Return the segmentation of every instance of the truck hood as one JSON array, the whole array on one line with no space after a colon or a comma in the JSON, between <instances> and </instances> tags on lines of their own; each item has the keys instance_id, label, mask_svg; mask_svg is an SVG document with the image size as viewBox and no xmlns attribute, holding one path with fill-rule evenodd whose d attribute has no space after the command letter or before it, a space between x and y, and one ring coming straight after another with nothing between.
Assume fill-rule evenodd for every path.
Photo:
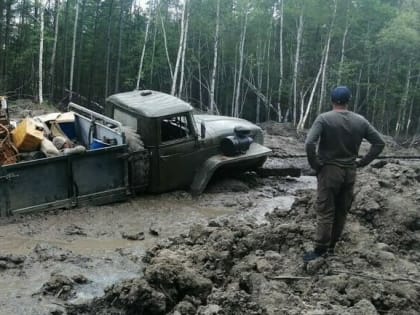
<instances>
[{"instance_id":1,"label":"truck hood","mask_svg":"<svg viewBox=\"0 0 420 315\"><path fill-rule=\"evenodd\" d=\"M251 132L251 137L255 139L253 140L258 143L263 144L263 134L261 128L254 124L248 121L243 119L225 116L209 115L194 115L196 126L200 134L201 126L203 122L206 128L205 141L209 142L213 140L215 144L220 143L220 140L227 136L234 135L234 128L240 126L249 129Z\"/></svg>"}]
</instances>

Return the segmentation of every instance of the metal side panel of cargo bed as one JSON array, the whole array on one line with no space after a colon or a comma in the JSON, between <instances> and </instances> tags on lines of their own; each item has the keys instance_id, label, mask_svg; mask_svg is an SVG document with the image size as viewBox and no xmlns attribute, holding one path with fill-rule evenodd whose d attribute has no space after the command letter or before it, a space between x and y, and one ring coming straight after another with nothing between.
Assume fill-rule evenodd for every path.
<instances>
[{"instance_id":1,"label":"metal side panel of cargo bed","mask_svg":"<svg viewBox=\"0 0 420 315\"><path fill-rule=\"evenodd\" d=\"M120 157L126 152L126 146L122 145L87 152L83 154L44 159L0 167L0 212L1 216L32 211L74 207L82 205L97 205L120 201L127 199L128 191L127 160Z\"/></svg>"}]
</instances>

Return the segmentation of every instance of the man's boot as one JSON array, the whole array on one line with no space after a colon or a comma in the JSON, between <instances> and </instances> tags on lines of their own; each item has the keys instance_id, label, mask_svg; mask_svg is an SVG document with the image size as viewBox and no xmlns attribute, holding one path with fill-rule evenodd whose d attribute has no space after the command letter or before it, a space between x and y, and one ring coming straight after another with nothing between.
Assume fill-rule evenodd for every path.
<instances>
[{"instance_id":1,"label":"man's boot","mask_svg":"<svg viewBox=\"0 0 420 315\"><path fill-rule=\"evenodd\" d=\"M315 247L313 251L305 253L303 257L303 261L306 263L321 257L325 255L327 252L327 248L321 247Z\"/></svg>"}]
</instances>

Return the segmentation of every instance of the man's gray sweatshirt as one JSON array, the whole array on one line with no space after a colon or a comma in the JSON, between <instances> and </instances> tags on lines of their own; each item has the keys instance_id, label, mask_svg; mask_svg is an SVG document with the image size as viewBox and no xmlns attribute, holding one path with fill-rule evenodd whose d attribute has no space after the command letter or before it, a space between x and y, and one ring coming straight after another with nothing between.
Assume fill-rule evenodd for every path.
<instances>
[{"instance_id":1,"label":"man's gray sweatshirt","mask_svg":"<svg viewBox=\"0 0 420 315\"><path fill-rule=\"evenodd\" d=\"M333 164L342 167L352 167L356 166L356 161L362 140L365 139L372 145L369 151L357 164L359 166L364 166L368 164L378 156L383 150L385 143L378 131L362 116L350 111L337 111L333 110L322 114L317 117L308 134L305 145L309 163L313 169L318 170L325 164ZM318 151L317 150L317 144L319 140Z\"/></svg>"}]
</instances>

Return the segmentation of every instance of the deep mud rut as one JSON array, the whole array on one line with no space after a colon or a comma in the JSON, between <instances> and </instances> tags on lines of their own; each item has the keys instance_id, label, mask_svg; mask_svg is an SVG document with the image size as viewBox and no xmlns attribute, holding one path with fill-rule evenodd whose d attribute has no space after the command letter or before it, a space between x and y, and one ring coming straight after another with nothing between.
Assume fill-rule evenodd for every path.
<instances>
[{"instance_id":1,"label":"deep mud rut","mask_svg":"<svg viewBox=\"0 0 420 315\"><path fill-rule=\"evenodd\" d=\"M307 265L302 264L302 253L311 248L311 238L314 226L315 177L287 178L261 178L254 174L247 174L231 179L220 179L214 182L201 197L193 198L186 192L177 192L155 196L141 196L128 202L113 205L42 213L4 219L0 223L0 314L242 314L420 314L420 166L418 162L390 161L384 165L378 162L359 171L355 202L348 219L346 230L334 256L319 259ZM280 134L275 130L267 142L275 151L268 165L306 165L305 160L285 160L278 158L288 152L294 154L302 153L302 143L292 134Z\"/></svg>"}]
</instances>

